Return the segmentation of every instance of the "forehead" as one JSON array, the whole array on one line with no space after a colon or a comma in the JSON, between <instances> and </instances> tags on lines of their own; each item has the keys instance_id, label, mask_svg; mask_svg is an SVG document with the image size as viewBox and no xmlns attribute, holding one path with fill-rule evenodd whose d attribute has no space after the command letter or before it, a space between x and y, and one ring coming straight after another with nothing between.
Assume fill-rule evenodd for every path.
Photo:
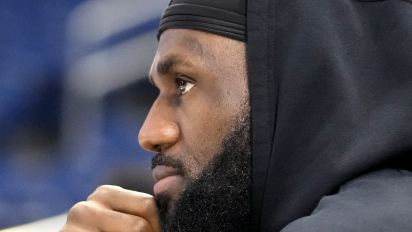
<instances>
[{"instance_id":1,"label":"forehead","mask_svg":"<svg viewBox=\"0 0 412 232\"><path fill-rule=\"evenodd\" d=\"M164 32L160 38L159 43L153 63L150 73L156 72L154 65L165 60L170 60L170 58L174 58L171 60L176 60L189 62L193 63L197 62L208 63L215 61L218 54L216 54L216 49L213 48L216 40L213 35L208 35L208 33L193 30L185 29L169 29Z\"/></svg>"},{"instance_id":2,"label":"forehead","mask_svg":"<svg viewBox=\"0 0 412 232\"><path fill-rule=\"evenodd\" d=\"M207 35L205 35L196 31L184 29L170 29L164 32L159 41L158 52L176 51L185 52L189 52L198 55L203 56L206 50L207 42L204 38Z\"/></svg>"},{"instance_id":3,"label":"forehead","mask_svg":"<svg viewBox=\"0 0 412 232\"><path fill-rule=\"evenodd\" d=\"M202 52L205 47L213 43L214 40L219 39L220 36L216 36L216 35L200 31L189 29L167 29L161 36L159 41L159 45L158 49L163 49L171 45L184 47L194 52Z\"/></svg>"}]
</instances>

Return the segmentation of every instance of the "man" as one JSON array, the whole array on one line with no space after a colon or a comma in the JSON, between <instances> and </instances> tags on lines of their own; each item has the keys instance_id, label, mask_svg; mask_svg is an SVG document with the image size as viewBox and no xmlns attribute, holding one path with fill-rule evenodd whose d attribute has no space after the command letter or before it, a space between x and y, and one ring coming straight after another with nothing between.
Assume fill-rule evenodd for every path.
<instances>
[{"instance_id":1,"label":"man","mask_svg":"<svg viewBox=\"0 0 412 232\"><path fill-rule=\"evenodd\" d=\"M412 231L412 180L410 156L412 144L412 65L411 26L412 4L407 1L319 1L283 0L227 1L173 0L163 14L159 30L159 45L149 75L154 86L159 89L159 96L153 104L139 135L139 145L153 153L154 198L149 195L112 186L102 186L85 201L77 204L70 211L63 231L278 231L286 232L319 231Z\"/></svg>"}]
</instances>

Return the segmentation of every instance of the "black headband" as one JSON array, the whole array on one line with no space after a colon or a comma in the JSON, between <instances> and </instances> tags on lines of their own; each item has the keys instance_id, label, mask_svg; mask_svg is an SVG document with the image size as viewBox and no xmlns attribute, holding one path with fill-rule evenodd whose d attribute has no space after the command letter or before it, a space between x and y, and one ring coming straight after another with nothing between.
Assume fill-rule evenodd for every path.
<instances>
[{"instance_id":1,"label":"black headband","mask_svg":"<svg viewBox=\"0 0 412 232\"><path fill-rule=\"evenodd\" d=\"M236 5L225 4L221 9L219 2L221 1L211 1L207 3L198 4L202 1L172 1L169 6L164 11L160 23L158 34L158 39L164 31L171 28L192 29L204 31L242 41L246 41L246 10L245 1L240 0L232 1L228 1Z\"/></svg>"}]
</instances>

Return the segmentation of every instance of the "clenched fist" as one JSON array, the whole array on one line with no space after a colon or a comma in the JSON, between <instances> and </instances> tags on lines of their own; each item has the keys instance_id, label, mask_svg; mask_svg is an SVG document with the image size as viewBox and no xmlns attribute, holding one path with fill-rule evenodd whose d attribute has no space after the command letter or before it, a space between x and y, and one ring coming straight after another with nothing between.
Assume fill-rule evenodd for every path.
<instances>
[{"instance_id":1,"label":"clenched fist","mask_svg":"<svg viewBox=\"0 0 412 232\"><path fill-rule=\"evenodd\" d=\"M153 197L148 194L127 190L117 186L104 185L97 188L94 193L90 195L86 201L75 204L69 211L66 224L59 232L98 232L102 231L107 232L161 232L158 216L157 207Z\"/></svg>"}]
</instances>

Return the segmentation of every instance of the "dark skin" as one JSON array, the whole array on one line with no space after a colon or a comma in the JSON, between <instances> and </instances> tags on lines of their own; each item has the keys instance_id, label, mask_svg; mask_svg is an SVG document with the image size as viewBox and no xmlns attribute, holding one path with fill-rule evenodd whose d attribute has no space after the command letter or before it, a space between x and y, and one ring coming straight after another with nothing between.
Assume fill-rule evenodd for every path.
<instances>
[{"instance_id":1,"label":"dark skin","mask_svg":"<svg viewBox=\"0 0 412 232\"><path fill-rule=\"evenodd\" d=\"M151 109L139 134L139 143L144 149L154 153L161 153L181 161L190 178L196 179L207 164L221 149L221 144L223 140L234 128L235 119L241 110L249 107L243 99L248 99L248 92L245 59L245 47L244 43L213 34L198 31L183 29L169 29L162 34L156 54L149 74L150 80L159 90L159 94ZM127 190L114 186L101 186L85 201L77 204L70 209L66 225L62 228L61 232L100 231L137 231L156 232L161 231L156 204L153 197L147 194ZM153 173L156 183L154 187L154 195L161 193L169 195L173 200L177 200L187 184L187 178L175 172L173 168L160 165L153 169Z\"/></svg>"}]
</instances>

